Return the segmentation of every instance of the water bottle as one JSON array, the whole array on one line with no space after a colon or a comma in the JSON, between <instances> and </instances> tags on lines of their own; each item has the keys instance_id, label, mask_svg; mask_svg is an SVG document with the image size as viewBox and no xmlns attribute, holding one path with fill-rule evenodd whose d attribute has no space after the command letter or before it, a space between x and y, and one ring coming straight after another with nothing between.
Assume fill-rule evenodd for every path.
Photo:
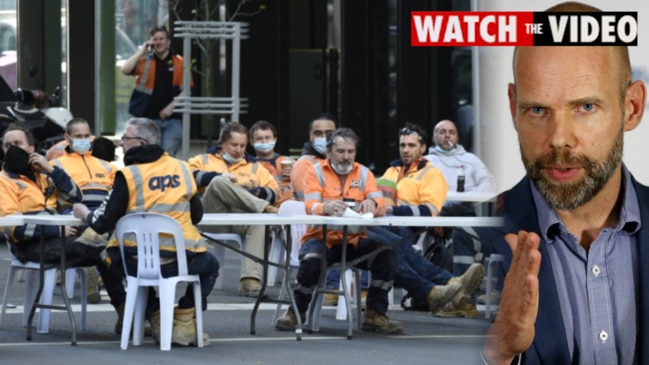
<instances>
[{"instance_id":1,"label":"water bottle","mask_svg":"<svg viewBox=\"0 0 649 365\"><path fill-rule=\"evenodd\" d=\"M465 190L465 178L464 165L460 165L458 170L457 177L457 192L464 192Z\"/></svg>"}]
</instances>

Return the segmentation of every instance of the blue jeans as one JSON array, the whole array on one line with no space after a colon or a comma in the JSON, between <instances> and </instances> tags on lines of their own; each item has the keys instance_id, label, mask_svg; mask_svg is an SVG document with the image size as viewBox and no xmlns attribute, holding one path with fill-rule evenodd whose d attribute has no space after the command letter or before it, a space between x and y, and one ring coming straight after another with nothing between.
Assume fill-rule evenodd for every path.
<instances>
[{"instance_id":1,"label":"blue jeans","mask_svg":"<svg viewBox=\"0 0 649 365\"><path fill-rule=\"evenodd\" d=\"M180 119L153 119L160 129L161 135L161 147L171 156L175 157L180 147L182 139L182 124Z\"/></svg>"},{"instance_id":2,"label":"blue jeans","mask_svg":"<svg viewBox=\"0 0 649 365\"><path fill-rule=\"evenodd\" d=\"M401 236L384 227L370 227L368 230L368 238L391 246L397 257L397 266L395 276L395 285L402 287L411 295L416 299L425 302L428 294L435 285L446 285L449 280L453 275L449 272L437 266L416 252L412 245L412 241L408 240L400 244L392 245L396 241L402 239ZM408 230L403 230L404 235Z\"/></svg>"},{"instance_id":3,"label":"blue jeans","mask_svg":"<svg viewBox=\"0 0 649 365\"><path fill-rule=\"evenodd\" d=\"M295 300L300 313L306 312L314 290L319 281L321 260L324 253L326 263L340 262L342 254L342 245L337 245L325 250L322 240L316 239L310 239L302 244L299 251L300 266L297 275L298 286L294 291ZM374 259L361 262L356 266L362 269L372 271L372 281L368 291L367 300L367 307L375 310L380 313L386 313L388 308L388 298L387 294L393 283L396 258L393 250L384 250L376 255ZM360 239L357 246L347 245L347 259L351 260L369 253L382 245L370 239Z\"/></svg>"},{"instance_id":4,"label":"blue jeans","mask_svg":"<svg viewBox=\"0 0 649 365\"><path fill-rule=\"evenodd\" d=\"M204 312L207 308L207 298L211 292L215 284L217 278L220 265L217 259L212 253L208 252L195 253L190 251L186 251L187 257L188 274L193 275L198 275L200 279L202 308ZM160 309L160 303L157 297L157 293L153 287L149 287L146 314L146 318L149 319L152 313ZM183 309L195 307L193 289L191 285L187 285L185 295L178 300L178 308ZM161 265L161 273L163 277L169 277L178 275L178 270L176 261ZM115 248L111 248L109 252L112 260L111 266L116 265L123 271L119 249ZM127 258L126 263L127 269L130 275L137 275L137 259L131 258ZM125 255L130 256L126 251Z\"/></svg>"}]
</instances>

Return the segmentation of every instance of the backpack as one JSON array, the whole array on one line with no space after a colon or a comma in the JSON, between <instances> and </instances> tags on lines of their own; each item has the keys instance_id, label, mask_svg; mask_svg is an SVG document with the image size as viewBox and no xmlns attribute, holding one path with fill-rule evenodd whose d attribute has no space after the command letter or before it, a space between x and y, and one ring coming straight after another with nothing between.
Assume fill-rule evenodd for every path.
<instances>
[{"instance_id":1,"label":"backpack","mask_svg":"<svg viewBox=\"0 0 649 365\"><path fill-rule=\"evenodd\" d=\"M444 228L444 234L440 235L436 230L429 231L425 239L426 241L430 240L431 242L425 250L422 256L432 263L452 273L453 271L453 265L452 230L451 228ZM405 310L430 311L426 299L420 300L412 297L410 293L407 293L402 299L400 305Z\"/></svg>"}]
</instances>

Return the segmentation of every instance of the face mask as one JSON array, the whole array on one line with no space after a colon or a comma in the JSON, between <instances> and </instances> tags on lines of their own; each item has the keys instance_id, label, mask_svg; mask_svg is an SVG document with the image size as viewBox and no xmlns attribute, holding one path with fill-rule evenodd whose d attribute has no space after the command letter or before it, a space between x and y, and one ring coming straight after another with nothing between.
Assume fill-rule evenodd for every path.
<instances>
[{"instance_id":1,"label":"face mask","mask_svg":"<svg viewBox=\"0 0 649 365\"><path fill-rule=\"evenodd\" d=\"M254 149L260 152L269 152L273 150L275 146L276 142L274 141L270 141L272 142L262 143L256 143L253 145Z\"/></svg>"},{"instance_id":2,"label":"face mask","mask_svg":"<svg viewBox=\"0 0 649 365\"><path fill-rule=\"evenodd\" d=\"M21 148L16 146L11 145L8 149L5 155L4 169L10 172L26 176L30 179L35 182L36 180L35 175L29 164L29 153Z\"/></svg>"},{"instance_id":3,"label":"face mask","mask_svg":"<svg viewBox=\"0 0 649 365\"><path fill-rule=\"evenodd\" d=\"M338 164L332 163L331 162L331 167L340 175L346 175L350 173L352 171L353 167L353 163L349 164L347 168L344 169L339 166Z\"/></svg>"},{"instance_id":4,"label":"face mask","mask_svg":"<svg viewBox=\"0 0 649 365\"><path fill-rule=\"evenodd\" d=\"M242 157L235 159L227 153L225 151L222 156L222 157L226 162L230 164L234 164L239 162L244 158Z\"/></svg>"},{"instance_id":5,"label":"face mask","mask_svg":"<svg viewBox=\"0 0 649 365\"><path fill-rule=\"evenodd\" d=\"M326 142L327 144L326 138L315 138L312 144L314 149L319 153L321 154L325 154L326 148Z\"/></svg>"},{"instance_id":6,"label":"face mask","mask_svg":"<svg viewBox=\"0 0 649 365\"><path fill-rule=\"evenodd\" d=\"M72 139L72 149L77 152L83 155L89 151L91 147L91 142L89 138L87 139Z\"/></svg>"}]
</instances>

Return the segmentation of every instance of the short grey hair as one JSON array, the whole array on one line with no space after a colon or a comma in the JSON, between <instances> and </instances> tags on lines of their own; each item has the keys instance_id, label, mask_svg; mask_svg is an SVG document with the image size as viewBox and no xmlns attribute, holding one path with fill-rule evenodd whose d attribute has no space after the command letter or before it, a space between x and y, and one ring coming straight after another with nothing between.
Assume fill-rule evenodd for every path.
<instances>
[{"instance_id":1,"label":"short grey hair","mask_svg":"<svg viewBox=\"0 0 649 365\"><path fill-rule=\"evenodd\" d=\"M332 150L332 146L336 143L336 138L339 137L345 140L350 141L354 143L356 148L358 148L360 144L360 140L356 133L351 129L342 127L335 130L327 140L327 150L330 151Z\"/></svg>"},{"instance_id":2,"label":"short grey hair","mask_svg":"<svg viewBox=\"0 0 649 365\"><path fill-rule=\"evenodd\" d=\"M136 136L147 142L147 144L153 144L158 145L160 144L161 136L160 130L157 124L153 120L146 118L132 118L127 121L126 126L131 125L135 126L135 130Z\"/></svg>"}]
</instances>

